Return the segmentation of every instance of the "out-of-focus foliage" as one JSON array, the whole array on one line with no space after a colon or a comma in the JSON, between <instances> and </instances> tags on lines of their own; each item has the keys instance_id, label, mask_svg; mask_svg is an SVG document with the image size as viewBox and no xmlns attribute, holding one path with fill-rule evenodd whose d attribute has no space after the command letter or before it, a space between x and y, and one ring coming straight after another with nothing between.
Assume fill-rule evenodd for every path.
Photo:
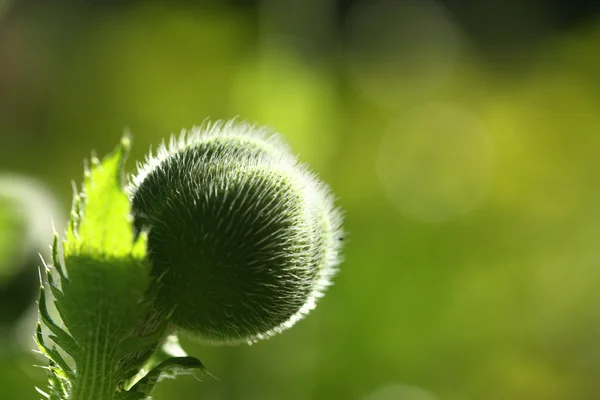
<instances>
[{"instance_id":1,"label":"out-of-focus foliage","mask_svg":"<svg viewBox=\"0 0 600 400\"><path fill-rule=\"evenodd\" d=\"M28 308L32 307L35 296L37 275L36 262L30 258L35 257L35 249L31 249L24 245L27 234L26 222L14 200L7 197L0 197L0 354L9 352L8 347L14 345L8 341L13 329Z\"/></svg>"},{"instance_id":2,"label":"out-of-focus foliage","mask_svg":"<svg viewBox=\"0 0 600 400\"><path fill-rule=\"evenodd\" d=\"M204 120L239 116L272 125L288 138L293 149L329 182L347 213L345 259L335 284L312 316L285 334L254 346L214 348L183 341L187 351L198 356L219 381L207 377L164 382L157 390L156 399L357 399L460 400L495 399L595 400L598 393L600 304L600 177L597 169L600 144L600 17L592 16L570 30L539 36L547 2L527 2L528 14L541 17L527 25L515 10L516 30L508 22L505 28L512 49L481 48L469 29L477 17L465 22L433 1L399 2L384 0L360 2L339 18L326 12L331 1L263 2L255 10L215 5L208 7L137 2L125 7L75 6L62 10L21 7L7 13L0 24L0 166L39 177L57 191L67 207L72 192L68 182L79 177L82 161L92 147L104 155L128 126L135 140L133 159L140 159L149 144ZM43 373L29 366L40 361L25 355L0 363L0 381L5 398L38 399L32 385L43 385ZM528 40L529 26L537 40Z\"/></svg>"},{"instance_id":3,"label":"out-of-focus foliage","mask_svg":"<svg viewBox=\"0 0 600 400\"><path fill-rule=\"evenodd\" d=\"M30 178L12 174L0 173L0 373L3 388L11 397L16 398L31 396L31 387L27 388L24 382L37 383L42 371L30 367L40 362L33 357L31 335L35 325L35 301L39 285L38 267L40 263L39 253L45 251L52 229L50 225L51 217L61 218L62 214L52 194L40 183Z\"/></svg>"},{"instance_id":4,"label":"out-of-focus foliage","mask_svg":"<svg viewBox=\"0 0 600 400\"><path fill-rule=\"evenodd\" d=\"M18 257L21 249L18 243L25 237L26 231L25 222L21 218L13 199L5 198L0 198L0 282L4 285L13 277L16 271L15 261Z\"/></svg>"},{"instance_id":5,"label":"out-of-focus foliage","mask_svg":"<svg viewBox=\"0 0 600 400\"><path fill-rule=\"evenodd\" d=\"M8 173L0 173L0 337L0 353L5 352L10 345L8 337L15 336L15 328L23 319L28 310L32 309L39 282L38 266L40 262L39 253L46 250L48 242L48 236L52 231L50 224L52 216L56 218L61 218L62 214L51 192L40 183L31 178ZM58 226L64 225L60 222Z\"/></svg>"}]
</instances>

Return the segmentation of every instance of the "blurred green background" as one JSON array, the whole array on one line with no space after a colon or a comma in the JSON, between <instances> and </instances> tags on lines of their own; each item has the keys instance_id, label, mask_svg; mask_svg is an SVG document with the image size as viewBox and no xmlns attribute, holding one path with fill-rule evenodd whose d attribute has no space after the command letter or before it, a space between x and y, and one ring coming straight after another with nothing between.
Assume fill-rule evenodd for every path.
<instances>
[{"instance_id":1,"label":"blurred green background","mask_svg":"<svg viewBox=\"0 0 600 400\"><path fill-rule=\"evenodd\" d=\"M315 311L290 331L252 346L208 347L183 340L187 352L200 358L214 376L185 377L159 384L155 399L537 400L600 399L600 171L600 15L595 2L571 1L300 0L128 2L68 1L52 7L44 1L0 1L0 173L25 175L54 194L54 220L68 212L73 181L81 181L83 162L93 148L100 156L111 150L127 128L135 139L128 170L167 135L212 119L240 118L272 126L285 136L295 151L333 188L346 215L347 242L339 276ZM34 354L32 314L24 311L22 319L0 329L0 397L4 399L39 399L34 386L45 387L43 361ZM24 265L37 274L27 255L15 255L31 218L50 227L50 216L24 211L13 198L0 203L0 257L6 283ZM22 309L34 300L3 300L2 310ZM51 201L52 194L27 191L37 201L29 210ZM46 255L50 236L41 229L46 241L28 250ZM0 198L8 194L8 186L0 186Z\"/></svg>"}]
</instances>

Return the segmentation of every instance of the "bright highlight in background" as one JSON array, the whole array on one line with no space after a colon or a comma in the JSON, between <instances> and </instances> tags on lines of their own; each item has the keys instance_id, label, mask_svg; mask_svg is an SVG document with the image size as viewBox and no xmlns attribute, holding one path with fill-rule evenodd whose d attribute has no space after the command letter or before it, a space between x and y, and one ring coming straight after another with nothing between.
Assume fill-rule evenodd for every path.
<instances>
[{"instance_id":1,"label":"bright highlight in background","mask_svg":"<svg viewBox=\"0 0 600 400\"><path fill-rule=\"evenodd\" d=\"M389 385L382 386L366 397L364 400L439 400L430 392L417 387L403 384L391 384Z\"/></svg>"},{"instance_id":2,"label":"bright highlight in background","mask_svg":"<svg viewBox=\"0 0 600 400\"><path fill-rule=\"evenodd\" d=\"M419 220L430 222L440 222L452 219L473 209L483 200L491 182L493 166L493 145L478 118L466 110L451 105L432 103L414 109L392 124L382 140L378 163L378 170L381 182L389 198L400 211Z\"/></svg>"}]
</instances>

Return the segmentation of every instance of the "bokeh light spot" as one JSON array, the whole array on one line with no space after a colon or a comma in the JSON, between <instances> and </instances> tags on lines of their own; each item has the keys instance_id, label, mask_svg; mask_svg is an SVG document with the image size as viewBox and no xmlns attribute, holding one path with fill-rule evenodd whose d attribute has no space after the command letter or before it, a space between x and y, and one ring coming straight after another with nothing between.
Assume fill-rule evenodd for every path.
<instances>
[{"instance_id":1,"label":"bokeh light spot","mask_svg":"<svg viewBox=\"0 0 600 400\"><path fill-rule=\"evenodd\" d=\"M52 242L54 228L60 233L64 227L66 218L62 207L58 202L54 194L42 183L33 178L11 173L0 173L0 199L6 202L17 215L13 215L12 218L22 219L26 225L26 237L18 243L24 250L29 248L44 249Z\"/></svg>"},{"instance_id":2,"label":"bokeh light spot","mask_svg":"<svg viewBox=\"0 0 600 400\"><path fill-rule=\"evenodd\" d=\"M369 395L364 398L364 400L437 400L437 397L430 392L417 387L404 384L392 384L381 386Z\"/></svg>"},{"instance_id":3,"label":"bokeh light spot","mask_svg":"<svg viewBox=\"0 0 600 400\"><path fill-rule=\"evenodd\" d=\"M466 110L447 104L431 103L411 110L402 118L392 124L382 140L378 161L378 169L380 180L390 199L400 211L422 221L431 222L441 222L452 219L471 210L483 200L491 182L493 167L493 144L477 117Z\"/></svg>"}]
</instances>

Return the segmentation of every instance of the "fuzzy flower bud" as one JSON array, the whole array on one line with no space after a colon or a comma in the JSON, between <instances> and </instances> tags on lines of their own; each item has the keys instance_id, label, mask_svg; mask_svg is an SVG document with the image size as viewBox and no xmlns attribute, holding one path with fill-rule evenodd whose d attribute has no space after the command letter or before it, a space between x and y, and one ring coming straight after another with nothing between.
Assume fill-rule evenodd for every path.
<instances>
[{"instance_id":1,"label":"fuzzy flower bud","mask_svg":"<svg viewBox=\"0 0 600 400\"><path fill-rule=\"evenodd\" d=\"M341 214L334 206L328 188L295 159L279 137L244 123L228 122L202 126L171 140L168 146L162 145L156 155L150 155L132 179L129 189L136 229L148 231L148 255L152 265L152 273L159 282L157 307L169 315L173 325L197 338L214 343L235 343L266 338L291 326L309 312L328 285L338 263L341 239Z\"/></svg>"}]
</instances>

